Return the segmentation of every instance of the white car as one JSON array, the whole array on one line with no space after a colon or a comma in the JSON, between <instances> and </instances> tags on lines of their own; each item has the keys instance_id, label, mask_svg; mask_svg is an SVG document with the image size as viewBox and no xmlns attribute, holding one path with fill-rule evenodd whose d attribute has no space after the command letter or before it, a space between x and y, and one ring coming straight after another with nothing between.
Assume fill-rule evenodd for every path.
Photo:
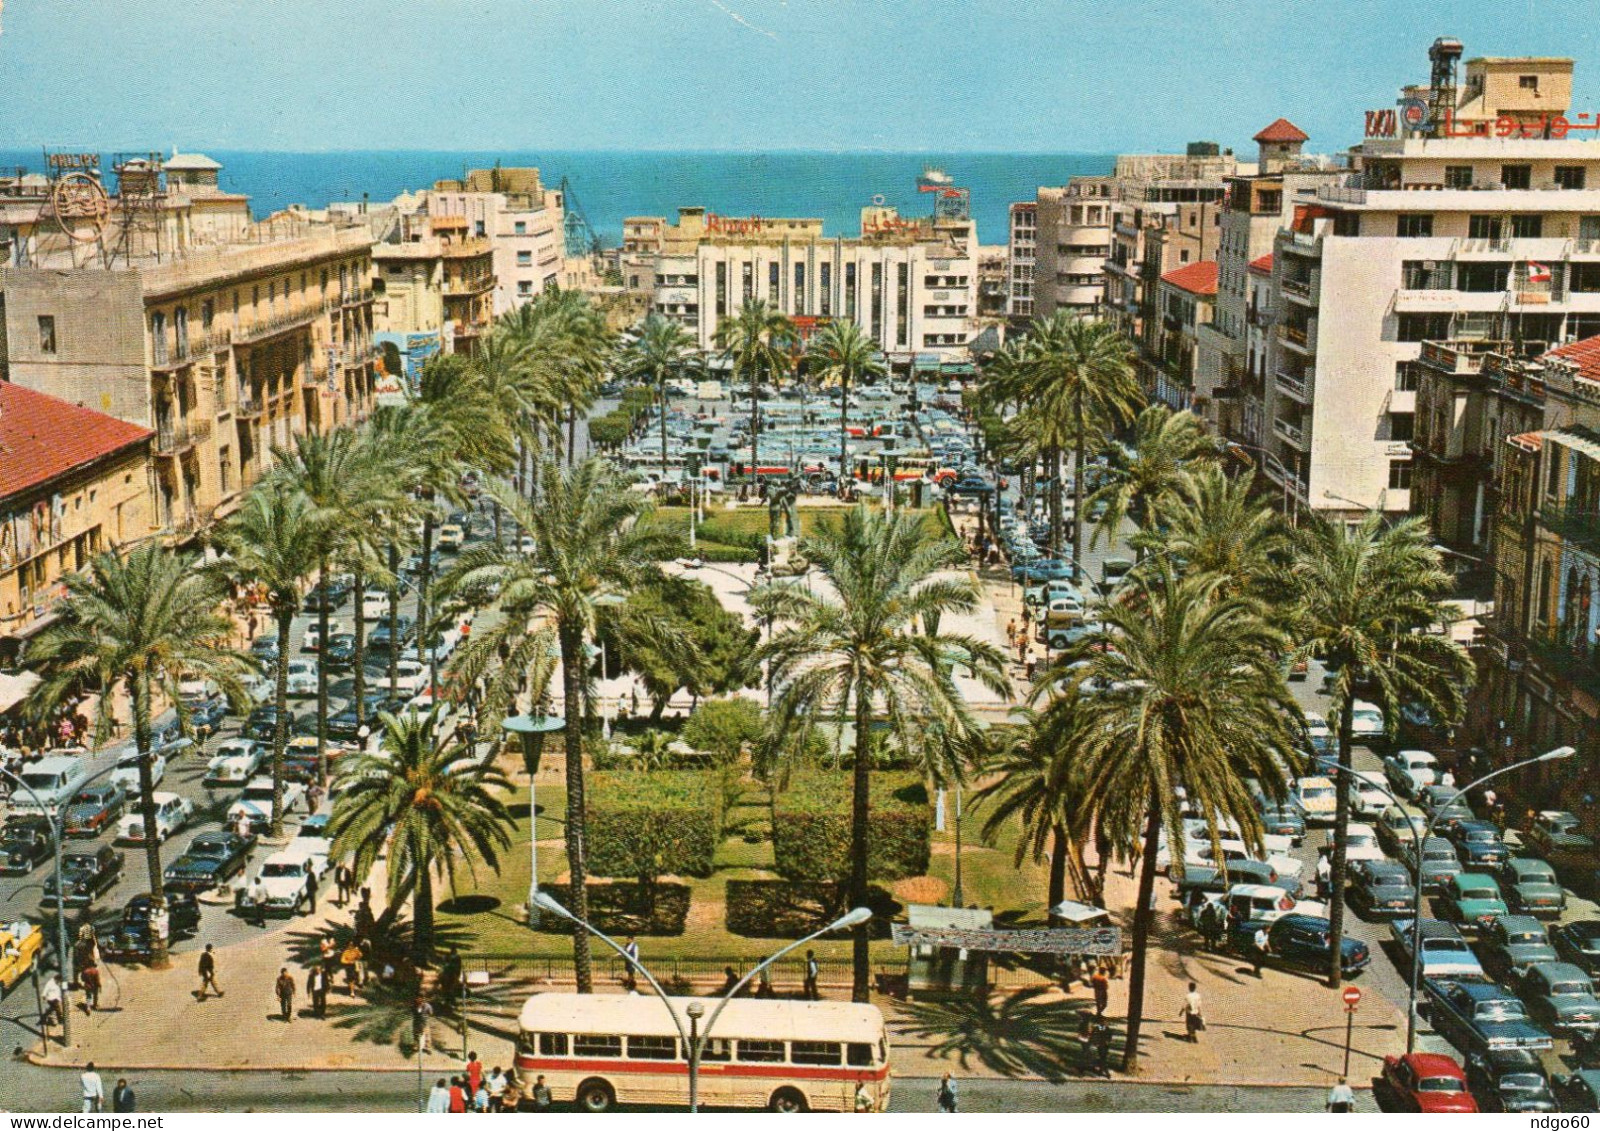
<instances>
[{"instance_id":1,"label":"white car","mask_svg":"<svg viewBox=\"0 0 1600 1131\"><path fill-rule=\"evenodd\" d=\"M241 815L247 817L253 827L260 831L270 827L272 815L273 783L271 777L261 776L250 780L226 813L228 827L234 827ZM305 806L304 788L298 782L283 781L283 812L287 814Z\"/></svg>"},{"instance_id":2,"label":"white car","mask_svg":"<svg viewBox=\"0 0 1600 1131\"><path fill-rule=\"evenodd\" d=\"M1264 860L1280 877L1299 879L1304 870L1304 863L1296 857L1269 852L1258 855L1249 851L1240 840L1222 840L1221 845L1223 860ZM1214 867L1218 867L1210 844L1193 845L1185 857L1185 863Z\"/></svg>"},{"instance_id":3,"label":"white car","mask_svg":"<svg viewBox=\"0 0 1600 1131\"><path fill-rule=\"evenodd\" d=\"M396 676L394 687L399 692L414 696L429 685L429 670L427 666L415 659L402 658L397 660L395 666ZM386 678L383 685L388 685Z\"/></svg>"},{"instance_id":4,"label":"white car","mask_svg":"<svg viewBox=\"0 0 1600 1131\"><path fill-rule=\"evenodd\" d=\"M1358 699L1353 703L1351 736L1354 741L1368 741L1382 737L1385 733L1384 716L1380 708L1374 704Z\"/></svg>"},{"instance_id":5,"label":"white car","mask_svg":"<svg viewBox=\"0 0 1600 1131\"><path fill-rule=\"evenodd\" d=\"M330 814L325 810L305 819L294 837L286 847L286 851L303 853L310 859L314 874L319 878L328 872L331 840L325 835Z\"/></svg>"},{"instance_id":6,"label":"white car","mask_svg":"<svg viewBox=\"0 0 1600 1131\"><path fill-rule=\"evenodd\" d=\"M186 705L196 704L208 700L218 693L218 688L213 681L193 675L180 677L178 689L179 698Z\"/></svg>"},{"instance_id":7,"label":"white car","mask_svg":"<svg viewBox=\"0 0 1600 1131\"><path fill-rule=\"evenodd\" d=\"M433 646L433 657L442 667L456 649L461 639L461 631L452 626L440 633ZM401 653L402 662L409 660L426 664L430 658L421 652L418 643L414 642Z\"/></svg>"},{"instance_id":8,"label":"white car","mask_svg":"<svg viewBox=\"0 0 1600 1131\"><path fill-rule=\"evenodd\" d=\"M319 652L321 645L321 627L319 621L313 620L306 630L303 636L302 651L309 652ZM330 637L352 631L347 623L340 620L330 619L328 625L328 632Z\"/></svg>"},{"instance_id":9,"label":"white car","mask_svg":"<svg viewBox=\"0 0 1600 1131\"><path fill-rule=\"evenodd\" d=\"M1346 859L1351 862L1365 860L1373 861L1382 860L1387 857L1380 846L1375 829L1369 824L1353 822L1347 825Z\"/></svg>"},{"instance_id":10,"label":"white car","mask_svg":"<svg viewBox=\"0 0 1600 1131\"><path fill-rule=\"evenodd\" d=\"M157 842L163 843L192 819L194 811L192 802L176 794L165 792L156 792L152 797L155 807ZM143 813L136 804L135 811L124 816L118 826L116 841L123 844L143 844L145 830Z\"/></svg>"},{"instance_id":11,"label":"white car","mask_svg":"<svg viewBox=\"0 0 1600 1131\"><path fill-rule=\"evenodd\" d=\"M1337 793L1335 782L1324 776L1300 777L1293 783L1291 797L1307 824L1331 823L1336 819Z\"/></svg>"},{"instance_id":12,"label":"white car","mask_svg":"<svg viewBox=\"0 0 1600 1131\"><path fill-rule=\"evenodd\" d=\"M536 550L536 545L532 536L524 534L517 539L516 546L516 551L520 554L526 556L532 556Z\"/></svg>"},{"instance_id":13,"label":"white car","mask_svg":"<svg viewBox=\"0 0 1600 1131\"><path fill-rule=\"evenodd\" d=\"M1367 816L1377 816L1393 804L1388 785L1383 773L1375 771L1357 771L1352 774L1351 785L1353 790L1352 805L1354 809Z\"/></svg>"},{"instance_id":14,"label":"white car","mask_svg":"<svg viewBox=\"0 0 1600 1131\"><path fill-rule=\"evenodd\" d=\"M1404 748L1385 758L1383 763L1385 776L1393 789L1404 797L1415 797L1423 789L1436 783L1439 775L1437 758L1429 751Z\"/></svg>"},{"instance_id":15,"label":"white car","mask_svg":"<svg viewBox=\"0 0 1600 1131\"><path fill-rule=\"evenodd\" d=\"M263 744L247 738L234 738L224 742L219 746L217 754L210 759L202 784L208 788L241 785L248 783L260 768L267 752Z\"/></svg>"},{"instance_id":16,"label":"white car","mask_svg":"<svg viewBox=\"0 0 1600 1131\"><path fill-rule=\"evenodd\" d=\"M442 551L458 551L464 543L465 537L465 531L459 524L447 523L439 528L436 539L437 547Z\"/></svg>"},{"instance_id":17,"label":"white car","mask_svg":"<svg viewBox=\"0 0 1600 1131\"><path fill-rule=\"evenodd\" d=\"M270 701L275 694L273 680L264 674L249 674L241 677L241 685L252 704L259 705Z\"/></svg>"},{"instance_id":18,"label":"white car","mask_svg":"<svg viewBox=\"0 0 1600 1131\"><path fill-rule=\"evenodd\" d=\"M318 670L316 662L296 659L289 661L286 686L288 697L309 697L317 694L318 684Z\"/></svg>"},{"instance_id":19,"label":"white car","mask_svg":"<svg viewBox=\"0 0 1600 1131\"><path fill-rule=\"evenodd\" d=\"M390 603L388 593L383 590L367 590L363 596L361 613L363 620L379 620L388 617L390 612Z\"/></svg>"},{"instance_id":20,"label":"white car","mask_svg":"<svg viewBox=\"0 0 1600 1131\"><path fill-rule=\"evenodd\" d=\"M267 914L296 915L306 903L313 865L310 855L291 846L266 858L256 876L265 894ZM241 897L248 898L248 887Z\"/></svg>"},{"instance_id":21,"label":"white car","mask_svg":"<svg viewBox=\"0 0 1600 1131\"><path fill-rule=\"evenodd\" d=\"M140 791L139 769L140 755L136 749L131 749L119 758L117 766L108 777L111 783L119 785L132 797L136 798ZM152 787L160 784L164 777L167 762L163 754L157 752L150 756L150 774Z\"/></svg>"}]
</instances>

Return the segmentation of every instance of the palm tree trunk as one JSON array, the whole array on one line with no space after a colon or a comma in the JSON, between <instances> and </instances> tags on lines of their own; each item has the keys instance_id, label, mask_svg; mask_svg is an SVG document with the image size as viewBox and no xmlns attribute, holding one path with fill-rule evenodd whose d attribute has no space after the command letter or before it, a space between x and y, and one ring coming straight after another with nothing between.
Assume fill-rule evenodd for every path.
<instances>
[{"instance_id":1,"label":"palm tree trunk","mask_svg":"<svg viewBox=\"0 0 1600 1131\"><path fill-rule=\"evenodd\" d=\"M751 405L751 459L750 474L753 487L759 495L760 479L758 471L759 463L759 400L757 395L759 368L752 365L749 371L749 390Z\"/></svg>"},{"instance_id":2,"label":"palm tree trunk","mask_svg":"<svg viewBox=\"0 0 1600 1131\"><path fill-rule=\"evenodd\" d=\"M431 578L431 560L434 530L434 517L431 507L424 517L420 567L418 577L418 608L416 620L416 640L419 659L424 659L429 669L430 692L435 689L438 682L436 651L432 644L431 620L429 605L429 593ZM395 640L394 644L397 649L400 643Z\"/></svg>"},{"instance_id":3,"label":"palm tree trunk","mask_svg":"<svg viewBox=\"0 0 1600 1131\"><path fill-rule=\"evenodd\" d=\"M1342 977L1341 963L1345 905L1345 886L1352 758L1353 696L1346 693L1339 717L1339 764L1342 769L1336 776L1336 809L1330 875L1332 889L1329 912L1331 951L1327 985L1338 988ZM1354 686L1354 671L1345 667L1351 677L1349 685ZM1421 879L1419 860L1418 884Z\"/></svg>"},{"instance_id":4,"label":"palm tree trunk","mask_svg":"<svg viewBox=\"0 0 1600 1131\"><path fill-rule=\"evenodd\" d=\"M667 411L668 395L664 370L658 383L660 397L659 418L661 473L663 489L667 478L668 448L667 421Z\"/></svg>"},{"instance_id":5,"label":"palm tree trunk","mask_svg":"<svg viewBox=\"0 0 1600 1131\"><path fill-rule=\"evenodd\" d=\"M1075 584L1082 585L1083 538L1084 526L1082 510L1085 478L1085 464L1087 441L1087 424L1084 418L1083 403L1083 392L1080 384L1075 393L1073 515L1073 578Z\"/></svg>"},{"instance_id":6,"label":"palm tree trunk","mask_svg":"<svg viewBox=\"0 0 1600 1131\"><path fill-rule=\"evenodd\" d=\"M399 646L398 613L399 593L398 585L399 567L399 551L397 543L391 542L388 548L389 556L389 571L391 579L388 590L388 622L390 631L387 668L390 698L398 697L398 668Z\"/></svg>"},{"instance_id":7,"label":"palm tree trunk","mask_svg":"<svg viewBox=\"0 0 1600 1131\"><path fill-rule=\"evenodd\" d=\"M283 771L289 721L287 698L287 679L290 653L289 640L294 609L292 605L280 600L275 605L279 642L276 676L275 701L277 716L275 723L272 764L273 796L270 829L270 835L275 838L281 837L283 832Z\"/></svg>"},{"instance_id":8,"label":"palm tree trunk","mask_svg":"<svg viewBox=\"0 0 1600 1131\"><path fill-rule=\"evenodd\" d=\"M567 426L567 442L566 446L567 462L570 468L575 461L576 406L571 406L568 411Z\"/></svg>"},{"instance_id":9,"label":"palm tree trunk","mask_svg":"<svg viewBox=\"0 0 1600 1131\"><path fill-rule=\"evenodd\" d=\"M132 703L135 747L140 755L138 769L139 795L148 880L153 912L164 907L164 890L150 753L151 748L150 690L148 676L141 673L128 680ZM168 934L150 933L151 965L156 968L166 968ZM66 915L64 902L58 909L58 914ZM58 889L58 897L64 900L66 892Z\"/></svg>"},{"instance_id":10,"label":"palm tree trunk","mask_svg":"<svg viewBox=\"0 0 1600 1131\"><path fill-rule=\"evenodd\" d=\"M434 899L431 866L422 866L417 869L413 903L414 929L413 933L414 955L416 962L424 967L432 962L434 947Z\"/></svg>"},{"instance_id":11,"label":"palm tree trunk","mask_svg":"<svg viewBox=\"0 0 1600 1131\"><path fill-rule=\"evenodd\" d=\"M1047 908L1053 908L1065 900L1065 886L1068 857L1068 839L1065 829L1057 824L1052 830L1052 842L1048 882Z\"/></svg>"},{"instance_id":12,"label":"palm tree trunk","mask_svg":"<svg viewBox=\"0 0 1600 1131\"><path fill-rule=\"evenodd\" d=\"M328 643L329 625L328 598L328 559L325 553L319 558L318 581L320 593L318 620L319 630L317 706L316 726L318 773L319 788L325 792L328 784L326 747L329 700L328 671L325 660Z\"/></svg>"},{"instance_id":13,"label":"palm tree trunk","mask_svg":"<svg viewBox=\"0 0 1600 1131\"><path fill-rule=\"evenodd\" d=\"M566 845L570 877L569 908L578 919L587 921L586 861L584 795L585 778L582 757L583 718L581 696L582 626L563 623L559 630L562 655L567 799L566 828ZM589 935L583 927L573 925L574 967L577 993L592 993L592 979Z\"/></svg>"},{"instance_id":14,"label":"palm tree trunk","mask_svg":"<svg viewBox=\"0 0 1600 1131\"><path fill-rule=\"evenodd\" d=\"M1136 1066L1144 1000L1145 969L1150 930L1154 914L1151 908L1157 864L1161 818L1160 798L1152 795L1146 820L1141 858L1137 905L1135 909L1131 949L1126 1039L1123 1066L1124 1072L1131 1072Z\"/></svg>"},{"instance_id":15,"label":"palm tree trunk","mask_svg":"<svg viewBox=\"0 0 1600 1131\"><path fill-rule=\"evenodd\" d=\"M850 903L853 908L868 906L869 889L868 885L871 695L859 685L856 690L855 744L852 799ZM854 927L852 941L852 1002L863 1003L870 1001L870 956L867 923Z\"/></svg>"},{"instance_id":16,"label":"palm tree trunk","mask_svg":"<svg viewBox=\"0 0 1600 1131\"><path fill-rule=\"evenodd\" d=\"M841 382L841 402L839 422L839 482L838 487L841 499L848 495L847 485L850 480L847 464L848 458L848 438L847 416L850 376L848 369L843 369L840 374Z\"/></svg>"},{"instance_id":17,"label":"palm tree trunk","mask_svg":"<svg viewBox=\"0 0 1600 1131\"><path fill-rule=\"evenodd\" d=\"M1062 451L1057 447L1052 446L1049 450L1048 460L1051 477L1048 497L1049 515L1049 544L1052 557L1059 557L1062 541Z\"/></svg>"},{"instance_id":18,"label":"palm tree trunk","mask_svg":"<svg viewBox=\"0 0 1600 1131\"><path fill-rule=\"evenodd\" d=\"M366 651L366 635L364 625L363 606L366 589L364 563L358 555L353 566L353 591L352 595L354 616L353 696L357 732L366 723L366 678L365 673Z\"/></svg>"}]
</instances>

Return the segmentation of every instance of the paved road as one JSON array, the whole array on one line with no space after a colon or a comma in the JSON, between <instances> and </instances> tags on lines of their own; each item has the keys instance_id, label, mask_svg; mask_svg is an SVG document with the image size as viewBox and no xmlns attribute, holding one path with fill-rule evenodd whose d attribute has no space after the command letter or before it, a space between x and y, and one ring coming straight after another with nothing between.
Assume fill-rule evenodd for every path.
<instances>
[{"instance_id":1,"label":"paved road","mask_svg":"<svg viewBox=\"0 0 1600 1131\"><path fill-rule=\"evenodd\" d=\"M131 1079L142 1111L230 1111L415 1112L418 1080L411 1073L143 1072ZM1301 1088L1229 1087L1090 1082L1050 1083L971 1079L958 1082L962 1112L1320 1112L1325 1097L1320 1090ZM76 1072L10 1064L0 1075L0 1108L10 1111L76 1111ZM892 1105L894 1111L935 1111L936 1079L898 1080ZM1358 1094L1358 1110L1377 1110L1369 1093ZM429 1085L439 1072L433 1067L424 1078ZM108 1089L116 1077L106 1072Z\"/></svg>"}]
</instances>

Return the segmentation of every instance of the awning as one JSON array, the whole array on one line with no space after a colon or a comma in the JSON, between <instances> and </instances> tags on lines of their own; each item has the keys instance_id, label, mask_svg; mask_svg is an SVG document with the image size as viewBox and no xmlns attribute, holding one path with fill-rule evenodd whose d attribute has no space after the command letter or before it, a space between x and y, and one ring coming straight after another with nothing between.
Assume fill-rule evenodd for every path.
<instances>
[{"instance_id":1,"label":"awning","mask_svg":"<svg viewBox=\"0 0 1600 1131\"><path fill-rule=\"evenodd\" d=\"M1087 929L1066 929L982 930L940 928L917 929L908 925L894 924L892 930L894 944L904 946L932 946L937 948L996 953L1115 956L1121 953L1121 928L1112 926Z\"/></svg>"},{"instance_id":2,"label":"awning","mask_svg":"<svg viewBox=\"0 0 1600 1131\"><path fill-rule=\"evenodd\" d=\"M1050 908L1049 915L1053 918L1060 919L1077 924L1086 923L1109 918L1109 914L1105 909L1071 900L1065 900Z\"/></svg>"},{"instance_id":3,"label":"awning","mask_svg":"<svg viewBox=\"0 0 1600 1131\"><path fill-rule=\"evenodd\" d=\"M0 673L0 712L8 711L23 700L40 682L40 677L32 672L23 672L15 675Z\"/></svg>"},{"instance_id":4,"label":"awning","mask_svg":"<svg viewBox=\"0 0 1600 1131\"><path fill-rule=\"evenodd\" d=\"M1544 433L1545 439L1562 445L1588 456L1592 459L1600 460L1600 442L1595 434L1586 429L1575 429L1550 430Z\"/></svg>"}]
</instances>

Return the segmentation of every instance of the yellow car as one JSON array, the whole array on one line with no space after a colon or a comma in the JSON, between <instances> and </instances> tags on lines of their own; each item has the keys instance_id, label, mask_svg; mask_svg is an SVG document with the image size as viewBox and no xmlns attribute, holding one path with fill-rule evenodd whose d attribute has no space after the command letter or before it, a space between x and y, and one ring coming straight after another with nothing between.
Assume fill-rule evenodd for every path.
<instances>
[{"instance_id":1,"label":"yellow car","mask_svg":"<svg viewBox=\"0 0 1600 1131\"><path fill-rule=\"evenodd\" d=\"M1337 796L1334 783L1326 777L1314 776L1297 779L1293 786L1292 798L1307 824L1332 823L1335 817Z\"/></svg>"},{"instance_id":2,"label":"yellow car","mask_svg":"<svg viewBox=\"0 0 1600 1131\"><path fill-rule=\"evenodd\" d=\"M43 932L38 925L20 921L11 923L0 923L0 992L8 992L31 971L38 962L43 943Z\"/></svg>"}]
</instances>

